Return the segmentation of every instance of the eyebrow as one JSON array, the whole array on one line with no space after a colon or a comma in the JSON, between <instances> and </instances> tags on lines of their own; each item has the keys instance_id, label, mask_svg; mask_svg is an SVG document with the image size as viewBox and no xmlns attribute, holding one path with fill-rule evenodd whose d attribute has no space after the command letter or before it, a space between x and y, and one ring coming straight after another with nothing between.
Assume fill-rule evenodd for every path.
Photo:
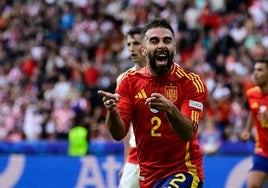
<instances>
[{"instance_id":1,"label":"eyebrow","mask_svg":"<svg viewBox=\"0 0 268 188\"><path fill-rule=\"evenodd\" d=\"M159 39L168 39L172 40L172 37L167 36L162 38L154 36L152 37L147 37L146 40Z\"/></svg>"}]
</instances>

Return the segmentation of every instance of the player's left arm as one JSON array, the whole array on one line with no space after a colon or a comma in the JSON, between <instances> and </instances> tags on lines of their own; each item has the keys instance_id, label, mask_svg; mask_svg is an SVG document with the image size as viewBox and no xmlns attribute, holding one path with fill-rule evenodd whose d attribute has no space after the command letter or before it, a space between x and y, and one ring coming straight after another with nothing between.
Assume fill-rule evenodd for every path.
<instances>
[{"instance_id":1,"label":"player's left arm","mask_svg":"<svg viewBox=\"0 0 268 188\"><path fill-rule=\"evenodd\" d=\"M198 123L202 116L203 112L203 108L206 102L207 98L207 92L206 87L203 91L199 92L196 91L195 88L191 89L189 88L188 92L188 96L186 96L182 105L180 109L174 104L166 98L160 93L152 93L150 97L146 99L146 104L151 108L161 111L165 112L170 125L172 128L181 139L187 141L191 140L198 128Z\"/></svg>"},{"instance_id":2,"label":"player's left arm","mask_svg":"<svg viewBox=\"0 0 268 188\"><path fill-rule=\"evenodd\" d=\"M167 118L172 128L177 134L180 138L186 141L187 141L191 140L194 135L196 125L194 123L196 122L191 121L189 118L182 114L182 113L174 104L170 102L168 105L166 113Z\"/></svg>"}]
</instances>

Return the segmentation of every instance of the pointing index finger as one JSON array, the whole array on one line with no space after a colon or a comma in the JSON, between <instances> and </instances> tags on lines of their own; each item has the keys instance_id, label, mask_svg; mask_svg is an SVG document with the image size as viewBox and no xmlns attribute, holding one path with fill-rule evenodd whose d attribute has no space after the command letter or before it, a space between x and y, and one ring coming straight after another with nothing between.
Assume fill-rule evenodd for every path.
<instances>
[{"instance_id":1,"label":"pointing index finger","mask_svg":"<svg viewBox=\"0 0 268 188\"><path fill-rule=\"evenodd\" d=\"M113 94L102 90L98 90L98 94L102 96L110 99L114 99L115 101L119 101L119 95L117 94Z\"/></svg>"}]
</instances>

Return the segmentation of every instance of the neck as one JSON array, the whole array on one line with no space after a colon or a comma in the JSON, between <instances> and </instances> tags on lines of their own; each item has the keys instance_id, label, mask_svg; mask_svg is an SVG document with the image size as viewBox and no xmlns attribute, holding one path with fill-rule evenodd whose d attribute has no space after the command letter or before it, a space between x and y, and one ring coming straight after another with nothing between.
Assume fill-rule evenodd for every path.
<instances>
[{"instance_id":1,"label":"neck","mask_svg":"<svg viewBox=\"0 0 268 188\"><path fill-rule=\"evenodd\" d=\"M134 63L136 64L137 68L141 68L145 66L146 64L147 63L139 62ZM144 62L146 62L145 60Z\"/></svg>"},{"instance_id":2,"label":"neck","mask_svg":"<svg viewBox=\"0 0 268 188\"><path fill-rule=\"evenodd\" d=\"M268 84L264 85L266 86L261 87L262 94L263 93L268 93Z\"/></svg>"}]
</instances>

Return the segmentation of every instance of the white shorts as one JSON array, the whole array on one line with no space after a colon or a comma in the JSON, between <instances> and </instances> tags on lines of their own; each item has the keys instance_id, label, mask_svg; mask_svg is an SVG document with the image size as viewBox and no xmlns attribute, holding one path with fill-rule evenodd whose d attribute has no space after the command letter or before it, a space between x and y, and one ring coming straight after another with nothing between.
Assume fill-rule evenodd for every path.
<instances>
[{"instance_id":1,"label":"white shorts","mask_svg":"<svg viewBox=\"0 0 268 188\"><path fill-rule=\"evenodd\" d=\"M140 169L138 164L135 164L127 162L128 163L125 163L123 171L122 176L119 183L119 188L139 188L139 173Z\"/></svg>"}]
</instances>

